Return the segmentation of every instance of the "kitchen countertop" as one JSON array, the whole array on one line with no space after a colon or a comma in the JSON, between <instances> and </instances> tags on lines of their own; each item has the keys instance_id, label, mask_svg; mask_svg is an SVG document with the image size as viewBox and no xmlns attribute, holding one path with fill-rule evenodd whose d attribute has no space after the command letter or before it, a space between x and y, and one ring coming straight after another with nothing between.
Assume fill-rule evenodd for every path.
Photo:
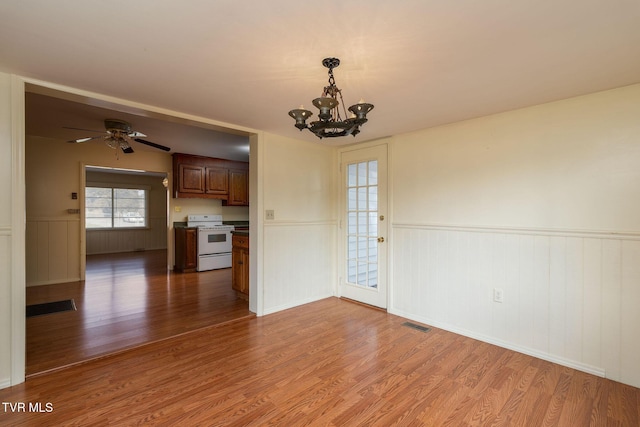
<instances>
[{"instance_id":1,"label":"kitchen countertop","mask_svg":"<svg viewBox=\"0 0 640 427\"><path fill-rule=\"evenodd\" d=\"M249 222L247 221L223 221L223 224L226 225L232 225L239 229L248 229L249 227Z\"/></svg>"},{"instance_id":2,"label":"kitchen countertop","mask_svg":"<svg viewBox=\"0 0 640 427\"><path fill-rule=\"evenodd\" d=\"M249 222L247 221L223 221L223 225L233 225L236 229L240 231L243 230L248 230L249 228ZM187 222L179 221L177 221L173 223L174 228L187 228L188 226Z\"/></svg>"}]
</instances>

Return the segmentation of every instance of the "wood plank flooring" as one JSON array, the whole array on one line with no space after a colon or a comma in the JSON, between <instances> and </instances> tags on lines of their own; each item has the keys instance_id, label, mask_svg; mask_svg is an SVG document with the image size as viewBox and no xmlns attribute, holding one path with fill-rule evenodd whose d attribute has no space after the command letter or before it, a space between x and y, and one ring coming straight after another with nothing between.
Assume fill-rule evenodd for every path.
<instances>
[{"instance_id":1,"label":"wood plank flooring","mask_svg":"<svg viewBox=\"0 0 640 427\"><path fill-rule=\"evenodd\" d=\"M295 426L395 426L640 426L640 389L627 386L434 328L426 333L403 325L406 319L336 298L331 298L258 318L245 319L222 326L205 328L107 357L28 379L26 383L0 391L0 402L40 404L44 412L0 412L0 425L48 425Z\"/></svg>"},{"instance_id":2,"label":"wood plank flooring","mask_svg":"<svg viewBox=\"0 0 640 427\"><path fill-rule=\"evenodd\" d=\"M167 270L167 252L163 250L131 253L87 256L86 281L44 286L28 287L26 293L27 305L73 298L79 310L27 318L27 337L26 372L28 376L118 351L152 341L163 339L196 329L226 322L253 315L249 311L247 302L237 298L231 287L231 269L226 269L197 273L174 273Z\"/></svg>"}]
</instances>

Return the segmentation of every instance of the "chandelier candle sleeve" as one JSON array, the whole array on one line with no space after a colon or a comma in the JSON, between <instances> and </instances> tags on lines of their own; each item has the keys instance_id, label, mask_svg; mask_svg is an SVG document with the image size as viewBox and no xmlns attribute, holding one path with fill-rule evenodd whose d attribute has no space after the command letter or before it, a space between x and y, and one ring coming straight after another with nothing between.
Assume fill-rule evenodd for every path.
<instances>
[{"instance_id":1,"label":"chandelier candle sleeve","mask_svg":"<svg viewBox=\"0 0 640 427\"><path fill-rule=\"evenodd\" d=\"M351 114L348 118L347 113L340 89L336 86L333 74L333 69L340 65L340 60L337 58L324 58L322 64L329 69L329 85L324 88L322 96L311 101L315 107L319 109L318 118L320 119L307 124L306 120L312 116L311 111L307 110L301 105L300 108L289 111L289 115L296 120L295 127L301 130L305 129L309 130L321 139L327 137L337 137L351 135L356 136L360 131L359 127L368 121L367 115L374 107L372 104L366 103L361 99L358 103L347 108ZM342 112L345 118L343 119L339 106L342 105Z\"/></svg>"}]
</instances>

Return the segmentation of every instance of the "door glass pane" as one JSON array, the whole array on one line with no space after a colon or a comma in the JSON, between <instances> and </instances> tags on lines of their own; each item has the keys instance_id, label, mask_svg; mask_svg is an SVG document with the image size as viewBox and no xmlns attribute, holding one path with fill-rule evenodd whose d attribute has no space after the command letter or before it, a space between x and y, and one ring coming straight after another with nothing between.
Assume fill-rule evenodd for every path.
<instances>
[{"instance_id":1,"label":"door glass pane","mask_svg":"<svg viewBox=\"0 0 640 427\"><path fill-rule=\"evenodd\" d=\"M378 245L377 241L378 233L378 167L377 160L362 162L347 165L347 265L347 274L348 282L370 288L377 288L378 254Z\"/></svg>"},{"instance_id":2,"label":"door glass pane","mask_svg":"<svg viewBox=\"0 0 640 427\"><path fill-rule=\"evenodd\" d=\"M354 237L349 237L348 240L348 259L356 259L357 257L357 239Z\"/></svg>"},{"instance_id":3,"label":"door glass pane","mask_svg":"<svg viewBox=\"0 0 640 427\"><path fill-rule=\"evenodd\" d=\"M351 187L355 187L357 184L356 178L357 176L357 165L355 164L350 164L347 169L348 181L348 186Z\"/></svg>"},{"instance_id":4,"label":"door glass pane","mask_svg":"<svg viewBox=\"0 0 640 427\"><path fill-rule=\"evenodd\" d=\"M366 209L367 205L367 189L366 187L362 188L363 187L359 188L358 189L358 203L357 205L359 210L362 211Z\"/></svg>"},{"instance_id":5,"label":"door glass pane","mask_svg":"<svg viewBox=\"0 0 640 427\"><path fill-rule=\"evenodd\" d=\"M357 212L349 212L348 217L348 235L351 236L356 236L357 234Z\"/></svg>"},{"instance_id":6,"label":"door glass pane","mask_svg":"<svg viewBox=\"0 0 640 427\"><path fill-rule=\"evenodd\" d=\"M357 189L355 188L349 188L348 191L348 210L351 211L355 211L357 208L356 201L357 203Z\"/></svg>"},{"instance_id":7,"label":"door glass pane","mask_svg":"<svg viewBox=\"0 0 640 427\"><path fill-rule=\"evenodd\" d=\"M368 285L367 276L367 263L365 262L358 262L357 283L357 284L362 286L366 286Z\"/></svg>"},{"instance_id":8,"label":"door glass pane","mask_svg":"<svg viewBox=\"0 0 640 427\"><path fill-rule=\"evenodd\" d=\"M359 170L357 171L358 177L358 186L363 186L367 184L367 162L361 162L363 163L359 163L357 169Z\"/></svg>"},{"instance_id":9,"label":"door glass pane","mask_svg":"<svg viewBox=\"0 0 640 427\"><path fill-rule=\"evenodd\" d=\"M359 237L358 240L358 253L357 251L358 260L366 260L368 252L367 249L367 238L363 237Z\"/></svg>"},{"instance_id":10,"label":"door glass pane","mask_svg":"<svg viewBox=\"0 0 640 427\"><path fill-rule=\"evenodd\" d=\"M357 279L357 263L356 259L352 259L348 261L348 272L347 274L348 278L348 282L352 283L356 283Z\"/></svg>"},{"instance_id":11,"label":"door glass pane","mask_svg":"<svg viewBox=\"0 0 640 427\"><path fill-rule=\"evenodd\" d=\"M358 212L358 229L359 235L363 236L367 236L368 234L368 228L367 213L365 212Z\"/></svg>"},{"instance_id":12,"label":"door glass pane","mask_svg":"<svg viewBox=\"0 0 640 427\"><path fill-rule=\"evenodd\" d=\"M369 187L369 192L368 196L369 204L369 210L375 212L377 212L378 203L377 192L377 186L373 186L375 187Z\"/></svg>"},{"instance_id":13,"label":"door glass pane","mask_svg":"<svg viewBox=\"0 0 640 427\"><path fill-rule=\"evenodd\" d=\"M368 220L369 234L371 236L377 236L377 232L378 220L376 214L376 213L369 212L369 222Z\"/></svg>"},{"instance_id":14,"label":"door glass pane","mask_svg":"<svg viewBox=\"0 0 640 427\"><path fill-rule=\"evenodd\" d=\"M369 179L368 184L377 186L378 182L377 163L378 162L369 162Z\"/></svg>"}]
</instances>

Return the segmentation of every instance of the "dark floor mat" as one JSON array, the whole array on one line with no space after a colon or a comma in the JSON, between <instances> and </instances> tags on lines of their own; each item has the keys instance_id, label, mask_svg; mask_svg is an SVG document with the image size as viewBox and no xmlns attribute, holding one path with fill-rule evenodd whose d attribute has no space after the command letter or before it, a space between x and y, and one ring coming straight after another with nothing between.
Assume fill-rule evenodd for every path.
<instances>
[{"instance_id":1,"label":"dark floor mat","mask_svg":"<svg viewBox=\"0 0 640 427\"><path fill-rule=\"evenodd\" d=\"M76 309L75 303L73 299L68 299L70 300L66 300L30 305L26 305L26 317L31 317L61 312L68 311L75 311Z\"/></svg>"}]
</instances>

